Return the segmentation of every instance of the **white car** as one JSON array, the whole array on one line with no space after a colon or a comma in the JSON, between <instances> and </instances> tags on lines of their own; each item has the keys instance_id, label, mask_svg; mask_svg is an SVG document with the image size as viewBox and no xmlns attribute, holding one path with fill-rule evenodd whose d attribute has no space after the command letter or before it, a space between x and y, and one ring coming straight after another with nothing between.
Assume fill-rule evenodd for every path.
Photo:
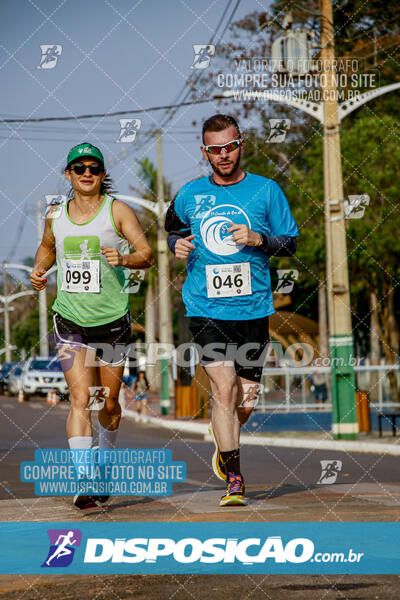
<instances>
[{"instance_id":1,"label":"white car","mask_svg":"<svg viewBox=\"0 0 400 600\"><path fill-rule=\"evenodd\" d=\"M50 390L56 391L59 395L64 396L68 394L68 387L57 356L52 357L33 357L28 359L24 366L21 378L22 388L25 395L41 394L45 394Z\"/></svg>"},{"instance_id":2,"label":"white car","mask_svg":"<svg viewBox=\"0 0 400 600\"><path fill-rule=\"evenodd\" d=\"M21 387L21 380L23 368L24 363L20 362L22 363L18 363L13 367L12 367L10 371L7 379L8 383L7 384L8 392L12 395L17 395Z\"/></svg>"}]
</instances>

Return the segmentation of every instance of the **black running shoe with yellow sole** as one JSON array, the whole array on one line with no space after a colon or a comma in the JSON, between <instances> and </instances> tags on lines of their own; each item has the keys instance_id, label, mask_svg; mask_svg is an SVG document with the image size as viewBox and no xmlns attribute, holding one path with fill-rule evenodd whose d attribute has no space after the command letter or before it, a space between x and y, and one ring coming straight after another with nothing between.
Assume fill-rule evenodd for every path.
<instances>
[{"instance_id":1,"label":"black running shoe with yellow sole","mask_svg":"<svg viewBox=\"0 0 400 600\"><path fill-rule=\"evenodd\" d=\"M227 485L225 495L221 497L220 506L246 506L247 502L245 498L245 488L243 478L240 474L229 473L226 481Z\"/></svg>"}]
</instances>

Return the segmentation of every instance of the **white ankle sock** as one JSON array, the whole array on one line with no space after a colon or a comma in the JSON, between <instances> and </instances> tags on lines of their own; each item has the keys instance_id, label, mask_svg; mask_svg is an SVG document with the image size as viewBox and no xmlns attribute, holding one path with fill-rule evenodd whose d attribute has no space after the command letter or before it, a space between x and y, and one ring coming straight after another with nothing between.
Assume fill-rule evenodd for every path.
<instances>
[{"instance_id":1,"label":"white ankle sock","mask_svg":"<svg viewBox=\"0 0 400 600\"><path fill-rule=\"evenodd\" d=\"M71 450L80 449L90 449L92 446L93 436L74 436L70 438L69 437L68 442ZM90 463L83 463L74 458L74 465L79 479L88 476L89 471Z\"/></svg>"},{"instance_id":2,"label":"white ankle sock","mask_svg":"<svg viewBox=\"0 0 400 600\"><path fill-rule=\"evenodd\" d=\"M112 431L105 429L99 421L99 449L115 449L116 445L116 440L118 432L118 429Z\"/></svg>"}]
</instances>

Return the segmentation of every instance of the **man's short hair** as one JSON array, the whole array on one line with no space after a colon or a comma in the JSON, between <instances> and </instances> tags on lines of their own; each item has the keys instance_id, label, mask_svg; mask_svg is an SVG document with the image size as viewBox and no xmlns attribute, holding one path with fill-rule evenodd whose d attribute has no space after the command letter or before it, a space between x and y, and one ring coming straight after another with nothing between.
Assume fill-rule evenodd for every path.
<instances>
[{"instance_id":1,"label":"man's short hair","mask_svg":"<svg viewBox=\"0 0 400 600\"><path fill-rule=\"evenodd\" d=\"M204 144L204 136L207 131L214 132L222 131L228 128L233 125L237 129L238 138L242 137L241 136L240 131L238 124L236 120L233 116L229 115L219 114L215 114L209 118L203 123L202 132L202 139Z\"/></svg>"}]
</instances>

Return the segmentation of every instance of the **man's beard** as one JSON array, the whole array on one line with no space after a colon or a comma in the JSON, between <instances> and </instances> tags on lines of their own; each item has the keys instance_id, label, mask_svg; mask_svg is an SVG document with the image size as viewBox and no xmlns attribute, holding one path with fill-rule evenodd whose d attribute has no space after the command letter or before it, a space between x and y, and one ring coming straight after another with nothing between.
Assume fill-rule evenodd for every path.
<instances>
[{"instance_id":1,"label":"man's beard","mask_svg":"<svg viewBox=\"0 0 400 600\"><path fill-rule=\"evenodd\" d=\"M240 152L237 159L233 164L229 171L221 171L219 167L215 165L210 161L211 166L214 172L218 174L220 177L224 178L228 178L236 171L239 166L241 156L241 152Z\"/></svg>"}]
</instances>

